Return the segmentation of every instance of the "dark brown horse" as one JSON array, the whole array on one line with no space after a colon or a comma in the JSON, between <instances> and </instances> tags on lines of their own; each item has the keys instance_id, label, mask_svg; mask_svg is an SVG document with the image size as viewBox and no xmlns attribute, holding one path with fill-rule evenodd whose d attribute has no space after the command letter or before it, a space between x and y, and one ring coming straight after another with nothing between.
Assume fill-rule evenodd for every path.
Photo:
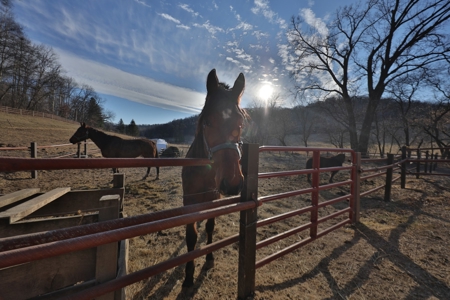
<instances>
[{"instance_id":1,"label":"dark brown horse","mask_svg":"<svg viewBox=\"0 0 450 300\"><path fill-rule=\"evenodd\" d=\"M345 154L338 154L338 155L330 157L320 157L320 168L325 168L341 166L345 160ZM306 169L311 169L312 167L313 160L311 157L306 163ZM333 179L334 175L339 171L332 171L329 181L329 183L333 183ZM307 179L310 184L311 182L311 174L307 174Z\"/></svg>"},{"instance_id":2,"label":"dark brown horse","mask_svg":"<svg viewBox=\"0 0 450 300\"><path fill-rule=\"evenodd\" d=\"M141 156L145 158L158 158L158 154L156 145L153 141L146 139L123 139L119 137L107 134L101 131L88 126L84 123L81 123L81 125L70 139L69 141L74 144L86 140L90 138L101 151L103 157L108 158L135 158ZM147 178L150 172L150 167L148 167L147 172L143 179ZM159 167L156 167L157 173L156 179L159 179ZM113 168L114 173L118 172L117 168Z\"/></svg>"},{"instance_id":3,"label":"dark brown horse","mask_svg":"<svg viewBox=\"0 0 450 300\"><path fill-rule=\"evenodd\" d=\"M225 85L219 82L214 69L208 75L206 84L207 90L206 101L198 121L195 138L188 151L186 158L209 158L214 162L208 166L182 167L183 205L189 205L211 201L219 198L223 195L238 195L243 187L243 177L240 167L241 152L240 147L240 139L242 127L246 114L240 107L240 100L245 84L245 79L242 73L237 78L232 88L228 89ZM188 252L194 250L197 242L197 223L186 225L186 243ZM185 278L182 287L190 287L194 285L193 278L195 266L193 261L186 263ZM215 224L215 219L208 219L206 223L207 244L212 243L212 236ZM212 267L214 263L213 253L209 253L206 257L206 267Z\"/></svg>"}]
</instances>

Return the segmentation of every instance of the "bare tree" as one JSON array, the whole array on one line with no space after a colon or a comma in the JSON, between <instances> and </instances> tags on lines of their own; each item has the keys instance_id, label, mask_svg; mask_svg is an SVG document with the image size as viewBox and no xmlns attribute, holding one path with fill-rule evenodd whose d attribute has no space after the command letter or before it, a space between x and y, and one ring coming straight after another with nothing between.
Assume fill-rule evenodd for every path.
<instances>
[{"instance_id":1,"label":"bare tree","mask_svg":"<svg viewBox=\"0 0 450 300\"><path fill-rule=\"evenodd\" d=\"M368 0L365 5L359 3L338 9L333 19L326 24L312 23L308 17L305 27L301 18L292 20L292 27L288 32L289 45L280 51L284 54L284 61L292 72L298 84L296 88L300 91L318 91L325 97L332 95L339 95L347 112L351 148L366 154L368 149L371 129L377 107L387 87L397 78L421 69L434 68L438 63L449 60L450 49L445 27L450 17L450 2L446 0L423 1L415 0ZM357 127L356 116L351 98L361 92L360 89L367 93L369 101L363 115L361 127Z\"/></svg>"}]
</instances>

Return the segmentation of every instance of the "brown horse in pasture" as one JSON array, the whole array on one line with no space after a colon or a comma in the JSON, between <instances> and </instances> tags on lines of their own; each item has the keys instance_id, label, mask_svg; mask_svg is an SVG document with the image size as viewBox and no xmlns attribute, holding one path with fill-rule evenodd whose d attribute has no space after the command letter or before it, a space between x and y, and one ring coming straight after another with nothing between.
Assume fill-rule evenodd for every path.
<instances>
[{"instance_id":1,"label":"brown horse in pasture","mask_svg":"<svg viewBox=\"0 0 450 300\"><path fill-rule=\"evenodd\" d=\"M196 166L182 167L183 205L189 205L211 201L219 198L223 195L238 195L243 187L243 176L240 166L241 151L240 146L241 131L246 114L244 110L240 108L240 99L245 86L245 79L242 72L237 78L232 88L229 88L218 80L215 69L208 74L206 86L207 90L206 100L198 121L195 138L187 153L186 158L209 158L214 162L207 166ZM188 252L195 249L198 235L196 223L186 224L186 243ZM195 266L193 261L186 263L184 287L190 287L194 284L193 279ZM212 236L215 224L214 218L206 220L207 245L212 243ZM206 257L206 267L212 267L214 263L213 253L208 253Z\"/></svg>"},{"instance_id":2,"label":"brown horse in pasture","mask_svg":"<svg viewBox=\"0 0 450 300\"><path fill-rule=\"evenodd\" d=\"M326 168L333 167L342 166L344 161L345 161L345 154L338 154L338 155L330 157L320 157L320 168ZM313 160L311 157L306 163L306 169L311 169L312 167ZM332 171L331 176L329 180L329 184L333 182L333 179L334 175L339 171ZM311 182L311 174L307 174L307 179L310 184Z\"/></svg>"},{"instance_id":3,"label":"brown horse in pasture","mask_svg":"<svg viewBox=\"0 0 450 300\"><path fill-rule=\"evenodd\" d=\"M74 144L86 140L90 138L101 151L103 157L108 158L135 158L141 156L145 158L158 158L158 154L156 145L153 141L146 139L123 139L119 137L107 134L101 131L88 126L84 123L81 123L81 125L70 139L69 141ZM143 179L147 178L150 172L150 167L148 167L147 172ZM156 167L157 173L156 179L159 179L159 167ZM114 173L118 172L118 168L113 168Z\"/></svg>"}]
</instances>

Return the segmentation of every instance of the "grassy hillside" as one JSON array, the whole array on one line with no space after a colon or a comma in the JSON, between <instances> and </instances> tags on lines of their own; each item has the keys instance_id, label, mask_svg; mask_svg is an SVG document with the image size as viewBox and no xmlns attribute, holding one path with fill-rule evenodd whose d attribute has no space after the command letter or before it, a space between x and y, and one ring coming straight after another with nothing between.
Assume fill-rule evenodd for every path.
<instances>
[{"instance_id":1,"label":"grassy hillside","mask_svg":"<svg viewBox=\"0 0 450 300\"><path fill-rule=\"evenodd\" d=\"M0 147L16 147L29 146L31 142L35 142L39 145L65 144L69 143L69 139L75 132L79 126L78 124L49 119L47 118L10 114L0 112ZM122 135L116 133L108 132L108 133L120 136L126 138L131 138L130 136Z\"/></svg>"}]
</instances>

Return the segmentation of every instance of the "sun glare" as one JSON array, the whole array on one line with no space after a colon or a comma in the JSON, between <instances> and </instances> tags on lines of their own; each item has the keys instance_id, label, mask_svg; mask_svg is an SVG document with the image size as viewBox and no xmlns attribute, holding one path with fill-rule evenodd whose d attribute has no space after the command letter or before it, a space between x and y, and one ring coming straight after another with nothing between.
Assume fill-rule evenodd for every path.
<instances>
[{"instance_id":1,"label":"sun glare","mask_svg":"<svg viewBox=\"0 0 450 300\"><path fill-rule=\"evenodd\" d=\"M265 101L266 101L272 96L273 92L274 91L272 86L269 84L265 84L259 89L258 96L258 97Z\"/></svg>"}]
</instances>

